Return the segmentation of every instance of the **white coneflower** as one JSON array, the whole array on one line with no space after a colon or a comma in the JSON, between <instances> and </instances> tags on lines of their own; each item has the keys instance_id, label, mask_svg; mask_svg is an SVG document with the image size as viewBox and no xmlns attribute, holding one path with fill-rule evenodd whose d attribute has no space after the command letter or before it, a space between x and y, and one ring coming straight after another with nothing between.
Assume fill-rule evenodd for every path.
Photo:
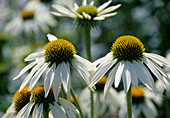
<instances>
[{"instance_id":1,"label":"white coneflower","mask_svg":"<svg viewBox=\"0 0 170 118\"><path fill-rule=\"evenodd\" d=\"M93 87L108 70L111 69L111 71L108 76L104 90L105 95L111 87L114 82L115 87L118 87L122 77L125 93L129 90L131 84L131 82L134 87L138 88L138 80L139 80L146 86L150 89L154 91L156 90L154 82L150 72L152 72L155 76L157 78L165 85L163 78L164 76L170 83L170 80L166 73L161 67L164 66L170 66L170 61L159 55L151 53L144 53L145 49L143 44L141 43L139 39L133 36L121 36L113 43L112 48L110 53L109 53L104 57L94 62L96 65L100 64L97 70L92 78L92 83L91 81L90 87Z\"/></svg>"},{"instance_id":2,"label":"white coneflower","mask_svg":"<svg viewBox=\"0 0 170 118\"><path fill-rule=\"evenodd\" d=\"M58 91L60 87L61 83L62 83L64 89L68 96L70 95L71 80L70 69L72 67L73 67L77 70L84 80L89 86L90 82L89 77L90 75L88 69L91 64L91 62L77 55L76 56L76 51L74 46L69 41L62 39L58 39L54 36L50 34L47 34L48 38L50 42L47 44L45 49L41 52L37 52L30 54L26 59L25 57L25 61L34 61L22 69L18 76L13 79L15 79L19 78L22 75L27 71L33 67L33 68L29 74L24 80L20 87L21 90L30 80L30 85L29 90L32 90L44 72L47 71L44 82L45 94L46 97L52 84L54 87L54 92L55 98L57 101L58 95Z\"/></svg>"},{"instance_id":3,"label":"white coneflower","mask_svg":"<svg viewBox=\"0 0 170 118\"><path fill-rule=\"evenodd\" d=\"M158 112L154 103L153 104L153 100L159 107L161 105L163 101L162 100L162 95L158 94L156 95L152 92L147 89L148 88L143 88L139 86L137 90L135 87L132 87L132 92L131 90L132 96L132 118L137 118L141 116L142 115L144 115L145 118L155 118L158 114ZM126 99L124 91L121 91L119 95L119 100L121 101L120 104L121 102L121 107L119 113L120 118L126 118L126 111L127 113L126 106Z\"/></svg>"},{"instance_id":4,"label":"white coneflower","mask_svg":"<svg viewBox=\"0 0 170 118\"><path fill-rule=\"evenodd\" d=\"M50 14L48 9L42 5L41 5L35 2L37 1L31 1L27 3L23 10L21 10L15 18L11 18L13 19L8 23L7 24L5 28L5 31L10 33L11 34L15 36L22 34L24 31L25 35L29 36L33 33L37 34L41 32L47 32L49 31L49 27L55 26L56 25L56 21L51 14Z\"/></svg>"},{"instance_id":5,"label":"white coneflower","mask_svg":"<svg viewBox=\"0 0 170 118\"><path fill-rule=\"evenodd\" d=\"M44 114L49 116L49 111L51 111L53 117L55 118L59 117L60 118L67 118L67 115L70 118L75 118L75 115L79 113L75 106L70 102L64 99L60 98L59 97L58 102L56 102L54 96L53 91L53 87L50 88L48 96L46 98L45 95L44 87L43 85L39 85L33 90L30 102L23 107L19 112L17 115L17 117L28 118L31 114L31 110L32 112L32 117L35 118L41 118L42 116L46 117Z\"/></svg>"},{"instance_id":6,"label":"white coneflower","mask_svg":"<svg viewBox=\"0 0 170 118\"><path fill-rule=\"evenodd\" d=\"M106 80L106 76L103 76L97 83L95 86L96 90L94 93L94 118L98 118L105 115L105 113L109 111L110 114L115 115L118 110L119 106L120 106L119 103L118 94L112 87L110 90L107 94L105 98L104 99L103 90ZM90 90L87 86L81 93L79 98L80 104L81 105L85 115L89 117L87 118L90 118L90 109L89 109L91 104L90 103L89 98L90 100Z\"/></svg>"},{"instance_id":7,"label":"white coneflower","mask_svg":"<svg viewBox=\"0 0 170 118\"><path fill-rule=\"evenodd\" d=\"M93 25L91 26L95 25L95 23L94 21L104 20L106 17L110 17L115 15L118 13L114 12L112 12L121 6L120 4L119 4L115 6L108 7L109 5L112 1L113 0L110 0L107 2L98 7L98 8L94 6L94 1L91 1L90 4L87 4L87 0L83 0L81 6L77 6L79 5L76 3L69 4L65 4L65 6L60 5L58 4L54 4L53 7L58 11L56 12L50 12L53 14L57 16L66 17L70 17L78 20L79 25L85 26L88 25Z\"/></svg>"}]
</instances>

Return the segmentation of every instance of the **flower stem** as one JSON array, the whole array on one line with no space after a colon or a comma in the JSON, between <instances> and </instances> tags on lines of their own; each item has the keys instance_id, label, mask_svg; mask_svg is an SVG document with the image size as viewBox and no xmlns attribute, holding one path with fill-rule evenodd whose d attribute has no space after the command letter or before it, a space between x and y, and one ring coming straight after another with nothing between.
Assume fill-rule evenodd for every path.
<instances>
[{"instance_id":1,"label":"flower stem","mask_svg":"<svg viewBox=\"0 0 170 118\"><path fill-rule=\"evenodd\" d=\"M72 96L74 100L74 102L76 106L80 113L81 118L84 118L84 116L80 106L76 97L72 88L71 89L70 91Z\"/></svg>"},{"instance_id":2,"label":"flower stem","mask_svg":"<svg viewBox=\"0 0 170 118\"><path fill-rule=\"evenodd\" d=\"M91 27L89 26L85 26L84 29L84 38L86 51L87 57L88 60L91 61L91 40L90 31ZM90 94L91 108L91 118L93 118L94 114L94 106L93 97L93 93L91 89Z\"/></svg>"},{"instance_id":3,"label":"flower stem","mask_svg":"<svg viewBox=\"0 0 170 118\"><path fill-rule=\"evenodd\" d=\"M49 113L48 106L45 105L43 111L43 118L49 118Z\"/></svg>"},{"instance_id":4,"label":"flower stem","mask_svg":"<svg viewBox=\"0 0 170 118\"><path fill-rule=\"evenodd\" d=\"M131 85L126 95L127 105L127 118L132 118L132 100L131 89Z\"/></svg>"}]
</instances>

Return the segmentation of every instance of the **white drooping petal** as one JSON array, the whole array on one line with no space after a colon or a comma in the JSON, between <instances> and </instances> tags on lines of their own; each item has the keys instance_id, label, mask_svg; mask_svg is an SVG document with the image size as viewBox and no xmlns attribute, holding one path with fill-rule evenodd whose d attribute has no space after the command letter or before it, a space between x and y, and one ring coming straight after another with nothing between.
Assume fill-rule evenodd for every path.
<instances>
[{"instance_id":1,"label":"white drooping petal","mask_svg":"<svg viewBox=\"0 0 170 118\"><path fill-rule=\"evenodd\" d=\"M49 69L45 77L44 83L45 97L47 97L51 86L52 85L55 73L56 64L54 63Z\"/></svg>"},{"instance_id":2,"label":"white drooping petal","mask_svg":"<svg viewBox=\"0 0 170 118\"><path fill-rule=\"evenodd\" d=\"M124 62L120 62L116 73L115 76L115 84L114 84L116 88L117 88L120 82L124 68L125 63Z\"/></svg>"},{"instance_id":3,"label":"white drooping petal","mask_svg":"<svg viewBox=\"0 0 170 118\"><path fill-rule=\"evenodd\" d=\"M32 108L34 104L31 102L30 102L24 106L19 112L16 117L17 118L19 117L28 118L30 114Z\"/></svg>"},{"instance_id":4,"label":"white drooping petal","mask_svg":"<svg viewBox=\"0 0 170 118\"><path fill-rule=\"evenodd\" d=\"M52 114L54 118L67 118L67 117L64 112L59 105L56 104L54 107L52 104L49 104L49 106L51 110Z\"/></svg>"},{"instance_id":5,"label":"white drooping petal","mask_svg":"<svg viewBox=\"0 0 170 118\"><path fill-rule=\"evenodd\" d=\"M57 16L64 16L62 14L57 12L53 12L51 11L50 13Z\"/></svg>"},{"instance_id":6,"label":"white drooping petal","mask_svg":"<svg viewBox=\"0 0 170 118\"><path fill-rule=\"evenodd\" d=\"M86 6L87 4L87 0L83 0L82 2L82 6Z\"/></svg>"},{"instance_id":7,"label":"white drooping petal","mask_svg":"<svg viewBox=\"0 0 170 118\"><path fill-rule=\"evenodd\" d=\"M93 18L93 20L104 20L105 18L100 16L98 17Z\"/></svg>"},{"instance_id":8,"label":"white drooping petal","mask_svg":"<svg viewBox=\"0 0 170 118\"><path fill-rule=\"evenodd\" d=\"M98 12L98 16L100 16L107 13L111 12L115 10L121 6L121 4L119 4L114 6L108 7L109 8L102 10L99 14Z\"/></svg>"},{"instance_id":9,"label":"white drooping petal","mask_svg":"<svg viewBox=\"0 0 170 118\"><path fill-rule=\"evenodd\" d=\"M155 87L153 79L148 70L140 61L138 62L134 61L135 66L134 64L134 66L136 70L136 73L140 81L146 86L150 89L154 91L155 92L156 91L156 87Z\"/></svg>"},{"instance_id":10,"label":"white drooping petal","mask_svg":"<svg viewBox=\"0 0 170 118\"><path fill-rule=\"evenodd\" d=\"M94 74L92 78L92 81L89 87L93 87L104 75L116 62L115 60L110 61L112 62L108 62L99 66Z\"/></svg>"},{"instance_id":11,"label":"white drooping petal","mask_svg":"<svg viewBox=\"0 0 170 118\"><path fill-rule=\"evenodd\" d=\"M84 68L83 67L80 63L74 60L73 59L72 63L74 67L82 77L88 86L90 83L89 82L90 80L89 79L90 75L88 71Z\"/></svg>"},{"instance_id":12,"label":"white drooping petal","mask_svg":"<svg viewBox=\"0 0 170 118\"><path fill-rule=\"evenodd\" d=\"M38 116L37 115L39 114L36 113L38 108L38 104L36 104L34 108L32 116L33 118L37 118Z\"/></svg>"},{"instance_id":13,"label":"white drooping petal","mask_svg":"<svg viewBox=\"0 0 170 118\"><path fill-rule=\"evenodd\" d=\"M110 13L99 16L104 18L113 16L117 14L117 12L113 12L115 13Z\"/></svg>"},{"instance_id":14,"label":"white drooping petal","mask_svg":"<svg viewBox=\"0 0 170 118\"><path fill-rule=\"evenodd\" d=\"M64 89L67 94L68 91L68 83L70 78L70 74L69 63L67 63L63 62L62 64L61 62L60 71L60 75L63 86Z\"/></svg>"},{"instance_id":15,"label":"white drooping petal","mask_svg":"<svg viewBox=\"0 0 170 118\"><path fill-rule=\"evenodd\" d=\"M37 110L36 109L37 118L41 118L42 116L43 108L43 104L40 104Z\"/></svg>"},{"instance_id":16,"label":"white drooping petal","mask_svg":"<svg viewBox=\"0 0 170 118\"><path fill-rule=\"evenodd\" d=\"M56 102L58 99L58 93L60 92L58 92L61 85L60 71L60 67L59 65L55 71L55 74L53 82L54 91L54 95Z\"/></svg>"},{"instance_id":17,"label":"white drooping petal","mask_svg":"<svg viewBox=\"0 0 170 118\"><path fill-rule=\"evenodd\" d=\"M142 106L143 108L142 109L143 115L147 118L154 118L155 117L153 113L152 109L149 108L145 102Z\"/></svg>"},{"instance_id":18,"label":"white drooping petal","mask_svg":"<svg viewBox=\"0 0 170 118\"><path fill-rule=\"evenodd\" d=\"M151 53L145 53L143 54L149 58L154 59L155 59L163 64L163 65L168 66L170 67L170 61L167 59L159 55Z\"/></svg>"},{"instance_id":19,"label":"white drooping petal","mask_svg":"<svg viewBox=\"0 0 170 118\"><path fill-rule=\"evenodd\" d=\"M45 70L46 70L49 64L50 63L44 63L44 64L35 74L32 78L30 83L29 90L29 91L33 89L33 88L36 84Z\"/></svg>"},{"instance_id":20,"label":"white drooping petal","mask_svg":"<svg viewBox=\"0 0 170 118\"><path fill-rule=\"evenodd\" d=\"M59 103L63 106L65 110L68 109L73 112L77 114L79 114L79 111L78 110L72 103L65 99L61 98L59 98Z\"/></svg>"},{"instance_id":21,"label":"white drooping petal","mask_svg":"<svg viewBox=\"0 0 170 118\"><path fill-rule=\"evenodd\" d=\"M126 66L130 72L131 74L131 81L133 86L137 89L138 89L138 80L135 69L133 66L133 60L131 64L131 62L127 62L127 66Z\"/></svg>"},{"instance_id":22,"label":"white drooping petal","mask_svg":"<svg viewBox=\"0 0 170 118\"><path fill-rule=\"evenodd\" d=\"M104 89L104 97L105 97L107 93L110 89L115 79L115 74L117 70L118 66L118 63L111 71L108 76Z\"/></svg>"},{"instance_id":23,"label":"white drooping petal","mask_svg":"<svg viewBox=\"0 0 170 118\"><path fill-rule=\"evenodd\" d=\"M125 93L127 93L131 84L131 73L129 67L129 62L127 61L125 61L125 66L124 67L125 69L124 70L122 78L123 76L123 83L125 91Z\"/></svg>"},{"instance_id":24,"label":"white drooping petal","mask_svg":"<svg viewBox=\"0 0 170 118\"><path fill-rule=\"evenodd\" d=\"M14 78L13 79L13 80L17 79L21 76L27 71L31 68L36 64L37 64L37 61L35 61L29 64L21 70L19 74Z\"/></svg>"},{"instance_id":25,"label":"white drooping petal","mask_svg":"<svg viewBox=\"0 0 170 118\"><path fill-rule=\"evenodd\" d=\"M112 1L113 0L108 0L110 1L106 2L97 8L98 12L99 12L106 8Z\"/></svg>"},{"instance_id":26,"label":"white drooping petal","mask_svg":"<svg viewBox=\"0 0 170 118\"><path fill-rule=\"evenodd\" d=\"M164 81L162 76L161 75L154 67L150 62L149 64L150 60L146 58L147 59L143 59L144 62L153 74L161 81L164 86L166 86L165 81Z\"/></svg>"},{"instance_id":27,"label":"white drooping petal","mask_svg":"<svg viewBox=\"0 0 170 118\"><path fill-rule=\"evenodd\" d=\"M20 87L20 91L26 86L31 79L35 72L44 64L44 60L40 61L42 62L38 62L38 63L31 71L23 81Z\"/></svg>"},{"instance_id":28,"label":"white drooping petal","mask_svg":"<svg viewBox=\"0 0 170 118\"><path fill-rule=\"evenodd\" d=\"M68 9L62 6L58 5L53 5L53 9L54 8L59 12L66 16L69 16L75 18L77 16Z\"/></svg>"},{"instance_id":29,"label":"white drooping petal","mask_svg":"<svg viewBox=\"0 0 170 118\"><path fill-rule=\"evenodd\" d=\"M58 39L57 37L51 34L47 34L48 39L50 42Z\"/></svg>"},{"instance_id":30,"label":"white drooping petal","mask_svg":"<svg viewBox=\"0 0 170 118\"><path fill-rule=\"evenodd\" d=\"M31 61L39 58L43 58L44 57L43 52L35 52L33 53L32 53L25 58L24 61Z\"/></svg>"}]
</instances>

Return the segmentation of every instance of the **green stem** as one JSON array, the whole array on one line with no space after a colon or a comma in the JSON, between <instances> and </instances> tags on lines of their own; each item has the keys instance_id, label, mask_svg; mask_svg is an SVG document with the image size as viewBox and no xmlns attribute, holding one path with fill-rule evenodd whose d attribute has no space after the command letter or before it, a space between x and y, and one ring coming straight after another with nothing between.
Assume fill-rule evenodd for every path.
<instances>
[{"instance_id":1,"label":"green stem","mask_svg":"<svg viewBox=\"0 0 170 118\"><path fill-rule=\"evenodd\" d=\"M86 51L87 57L88 60L91 61L91 40L90 31L91 27L89 26L85 26L84 29L84 38ZM91 90L90 94L91 106L91 118L93 118L94 114L94 106L93 97L93 93Z\"/></svg>"},{"instance_id":2,"label":"green stem","mask_svg":"<svg viewBox=\"0 0 170 118\"><path fill-rule=\"evenodd\" d=\"M85 26L84 29L84 38L86 51L87 57L88 60L91 61L91 43L90 30L91 29L90 26Z\"/></svg>"},{"instance_id":3,"label":"green stem","mask_svg":"<svg viewBox=\"0 0 170 118\"><path fill-rule=\"evenodd\" d=\"M76 106L80 113L81 118L84 118L84 116L80 106L76 97L72 88L71 89L70 91L72 96L74 100L74 102Z\"/></svg>"},{"instance_id":4,"label":"green stem","mask_svg":"<svg viewBox=\"0 0 170 118\"><path fill-rule=\"evenodd\" d=\"M126 95L127 105L127 118L132 118L132 100L131 89L131 85Z\"/></svg>"},{"instance_id":5,"label":"green stem","mask_svg":"<svg viewBox=\"0 0 170 118\"><path fill-rule=\"evenodd\" d=\"M166 118L170 118L170 102L168 97L167 96L164 98L165 100L166 105L165 103L166 114Z\"/></svg>"},{"instance_id":6,"label":"green stem","mask_svg":"<svg viewBox=\"0 0 170 118\"><path fill-rule=\"evenodd\" d=\"M48 106L45 105L43 111L43 118L49 118L49 113Z\"/></svg>"}]
</instances>

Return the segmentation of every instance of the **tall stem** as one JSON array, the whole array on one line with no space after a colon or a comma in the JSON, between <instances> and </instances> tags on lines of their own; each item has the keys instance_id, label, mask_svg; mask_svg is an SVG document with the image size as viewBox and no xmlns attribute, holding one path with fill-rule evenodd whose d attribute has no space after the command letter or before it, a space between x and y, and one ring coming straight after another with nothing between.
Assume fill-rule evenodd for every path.
<instances>
[{"instance_id":1,"label":"tall stem","mask_svg":"<svg viewBox=\"0 0 170 118\"><path fill-rule=\"evenodd\" d=\"M84 38L86 51L87 57L88 60L91 61L91 38L90 31L91 27L89 26L85 26L84 29ZM91 118L93 118L94 114L94 104L93 97L93 93L94 92L90 91L90 95L91 107Z\"/></svg>"},{"instance_id":2,"label":"tall stem","mask_svg":"<svg viewBox=\"0 0 170 118\"><path fill-rule=\"evenodd\" d=\"M131 89L131 85L126 95L127 105L127 118L132 118L132 100Z\"/></svg>"},{"instance_id":3,"label":"tall stem","mask_svg":"<svg viewBox=\"0 0 170 118\"><path fill-rule=\"evenodd\" d=\"M43 118L49 118L49 110L47 105L44 105L43 114Z\"/></svg>"},{"instance_id":4,"label":"tall stem","mask_svg":"<svg viewBox=\"0 0 170 118\"><path fill-rule=\"evenodd\" d=\"M70 91L72 96L74 100L74 102L76 106L80 113L81 118L84 118L84 116L80 106L76 97L72 88L71 87L71 91Z\"/></svg>"}]
</instances>

